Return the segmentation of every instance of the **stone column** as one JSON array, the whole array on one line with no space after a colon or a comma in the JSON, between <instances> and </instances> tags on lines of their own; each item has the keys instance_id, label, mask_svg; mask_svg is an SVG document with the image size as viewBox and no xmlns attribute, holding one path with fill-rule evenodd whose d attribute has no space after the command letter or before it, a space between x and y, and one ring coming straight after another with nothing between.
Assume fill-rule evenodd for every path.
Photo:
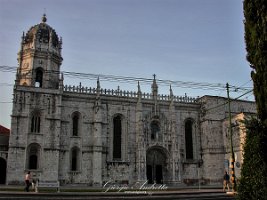
<instances>
[{"instance_id":1,"label":"stone column","mask_svg":"<svg viewBox=\"0 0 267 200\"><path fill-rule=\"evenodd\" d=\"M144 142L145 144L145 140L143 124L143 116L142 109L143 111L141 96L142 98L142 94L140 88L139 81L138 84L138 99L136 107L136 150L136 165L137 181L145 181L146 179L146 152Z\"/></svg>"},{"instance_id":2,"label":"stone column","mask_svg":"<svg viewBox=\"0 0 267 200\"><path fill-rule=\"evenodd\" d=\"M96 186L102 186L102 153L103 149L102 142L102 122L103 124L102 117L103 119L102 115L103 109L101 105L100 96L100 86L99 81L98 79L97 86L97 95L95 104L94 108L94 112L93 131L93 141L94 139L93 148L93 156L92 169L93 185Z\"/></svg>"}]
</instances>

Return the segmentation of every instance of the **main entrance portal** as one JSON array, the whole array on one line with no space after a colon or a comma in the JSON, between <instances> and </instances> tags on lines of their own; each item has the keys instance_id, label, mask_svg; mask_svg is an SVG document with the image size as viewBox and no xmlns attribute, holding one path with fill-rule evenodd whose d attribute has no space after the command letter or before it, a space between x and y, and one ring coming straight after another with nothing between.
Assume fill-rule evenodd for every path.
<instances>
[{"instance_id":1,"label":"main entrance portal","mask_svg":"<svg viewBox=\"0 0 267 200\"><path fill-rule=\"evenodd\" d=\"M147 179L149 184L151 184L155 183L159 184L163 183L164 177L163 178L164 172L165 167L166 169L166 155L161 148L154 147L148 150L147 151L146 159L147 173Z\"/></svg>"}]
</instances>

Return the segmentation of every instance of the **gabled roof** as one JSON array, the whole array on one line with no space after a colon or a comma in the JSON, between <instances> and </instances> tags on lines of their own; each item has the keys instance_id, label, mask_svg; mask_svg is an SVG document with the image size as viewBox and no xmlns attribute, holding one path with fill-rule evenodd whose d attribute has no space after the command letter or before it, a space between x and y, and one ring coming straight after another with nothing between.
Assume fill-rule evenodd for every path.
<instances>
[{"instance_id":1,"label":"gabled roof","mask_svg":"<svg viewBox=\"0 0 267 200\"><path fill-rule=\"evenodd\" d=\"M0 134L6 135L10 135L10 129L7 128L1 125L0 126Z\"/></svg>"}]
</instances>

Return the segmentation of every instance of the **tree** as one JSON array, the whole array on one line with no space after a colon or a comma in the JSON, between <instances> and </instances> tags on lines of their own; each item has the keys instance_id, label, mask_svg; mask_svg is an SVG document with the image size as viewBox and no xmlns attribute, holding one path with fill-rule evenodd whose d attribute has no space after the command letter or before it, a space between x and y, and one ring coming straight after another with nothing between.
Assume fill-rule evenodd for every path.
<instances>
[{"instance_id":1,"label":"tree","mask_svg":"<svg viewBox=\"0 0 267 200\"><path fill-rule=\"evenodd\" d=\"M258 118L245 121L247 131L246 140L244 147L244 157L241 175L240 183L238 187L238 199L249 199L253 200L263 199L267 199L267 0L244 0L245 32L245 38L247 54L247 59L252 69L251 75L253 82L254 89L253 89L255 97Z\"/></svg>"},{"instance_id":2,"label":"tree","mask_svg":"<svg viewBox=\"0 0 267 200\"><path fill-rule=\"evenodd\" d=\"M247 54L247 59L252 69L251 76L253 81L254 87L254 92L257 108L258 117L263 123L267 124L267 63L267 0L244 0L244 5L245 27L245 38Z\"/></svg>"},{"instance_id":3,"label":"tree","mask_svg":"<svg viewBox=\"0 0 267 200\"><path fill-rule=\"evenodd\" d=\"M242 169L240 182L238 186L238 199L242 200L247 199L252 200L256 200L267 199L267 153L266 149L267 143L267 129L259 120L254 118L255 119L246 120L245 122L247 131L246 134L246 141L244 147L244 153Z\"/></svg>"}]
</instances>

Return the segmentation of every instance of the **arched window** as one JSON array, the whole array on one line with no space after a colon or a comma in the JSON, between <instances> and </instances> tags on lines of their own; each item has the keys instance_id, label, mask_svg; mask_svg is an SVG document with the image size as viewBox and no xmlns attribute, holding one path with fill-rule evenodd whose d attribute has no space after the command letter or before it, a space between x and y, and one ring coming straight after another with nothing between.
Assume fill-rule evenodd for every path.
<instances>
[{"instance_id":1,"label":"arched window","mask_svg":"<svg viewBox=\"0 0 267 200\"><path fill-rule=\"evenodd\" d=\"M77 147L73 147L71 150L71 161L70 159L71 163L70 165L71 171L78 171L79 167L79 161L78 163L79 159L79 149Z\"/></svg>"},{"instance_id":2,"label":"arched window","mask_svg":"<svg viewBox=\"0 0 267 200\"><path fill-rule=\"evenodd\" d=\"M43 72L42 68L38 68L37 70L36 68L36 74L35 83L35 87L42 87L43 83Z\"/></svg>"},{"instance_id":3,"label":"arched window","mask_svg":"<svg viewBox=\"0 0 267 200\"><path fill-rule=\"evenodd\" d=\"M39 164L40 152L40 145L35 143L36 144L33 144L29 145L28 150L28 169L30 169L35 170L39 168Z\"/></svg>"},{"instance_id":4,"label":"arched window","mask_svg":"<svg viewBox=\"0 0 267 200\"><path fill-rule=\"evenodd\" d=\"M74 112L76 113L73 113L72 118L72 136L78 136L79 134L79 126L80 116L78 112Z\"/></svg>"},{"instance_id":5,"label":"arched window","mask_svg":"<svg viewBox=\"0 0 267 200\"><path fill-rule=\"evenodd\" d=\"M31 121L31 132L34 133L40 133L40 120L41 122L40 114L39 112L35 112L32 114Z\"/></svg>"},{"instance_id":6,"label":"arched window","mask_svg":"<svg viewBox=\"0 0 267 200\"><path fill-rule=\"evenodd\" d=\"M122 128L121 117L119 116L117 116L113 118L113 159L121 160L122 156L121 150L122 134Z\"/></svg>"},{"instance_id":7,"label":"arched window","mask_svg":"<svg viewBox=\"0 0 267 200\"><path fill-rule=\"evenodd\" d=\"M73 118L73 136L78 136L78 132L79 126L78 127L79 123L79 116L77 115L76 114Z\"/></svg>"},{"instance_id":8,"label":"arched window","mask_svg":"<svg viewBox=\"0 0 267 200\"><path fill-rule=\"evenodd\" d=\"M153 120L150 125L151 127L151 138L152 140L157 139L158 139L160 129L159 122L155 120Z\"/></svg>"},{"instance_id":9,"label":"arched window","mask_svg":"<svg viewBox=\"0 0 267 200\"><path fill-rule=\"evenodd\" d=\"M185 139L186 155L186 159L193 159L193 122L190 120L186 120L185 125Z\"/></svg>"}]
</instances>

